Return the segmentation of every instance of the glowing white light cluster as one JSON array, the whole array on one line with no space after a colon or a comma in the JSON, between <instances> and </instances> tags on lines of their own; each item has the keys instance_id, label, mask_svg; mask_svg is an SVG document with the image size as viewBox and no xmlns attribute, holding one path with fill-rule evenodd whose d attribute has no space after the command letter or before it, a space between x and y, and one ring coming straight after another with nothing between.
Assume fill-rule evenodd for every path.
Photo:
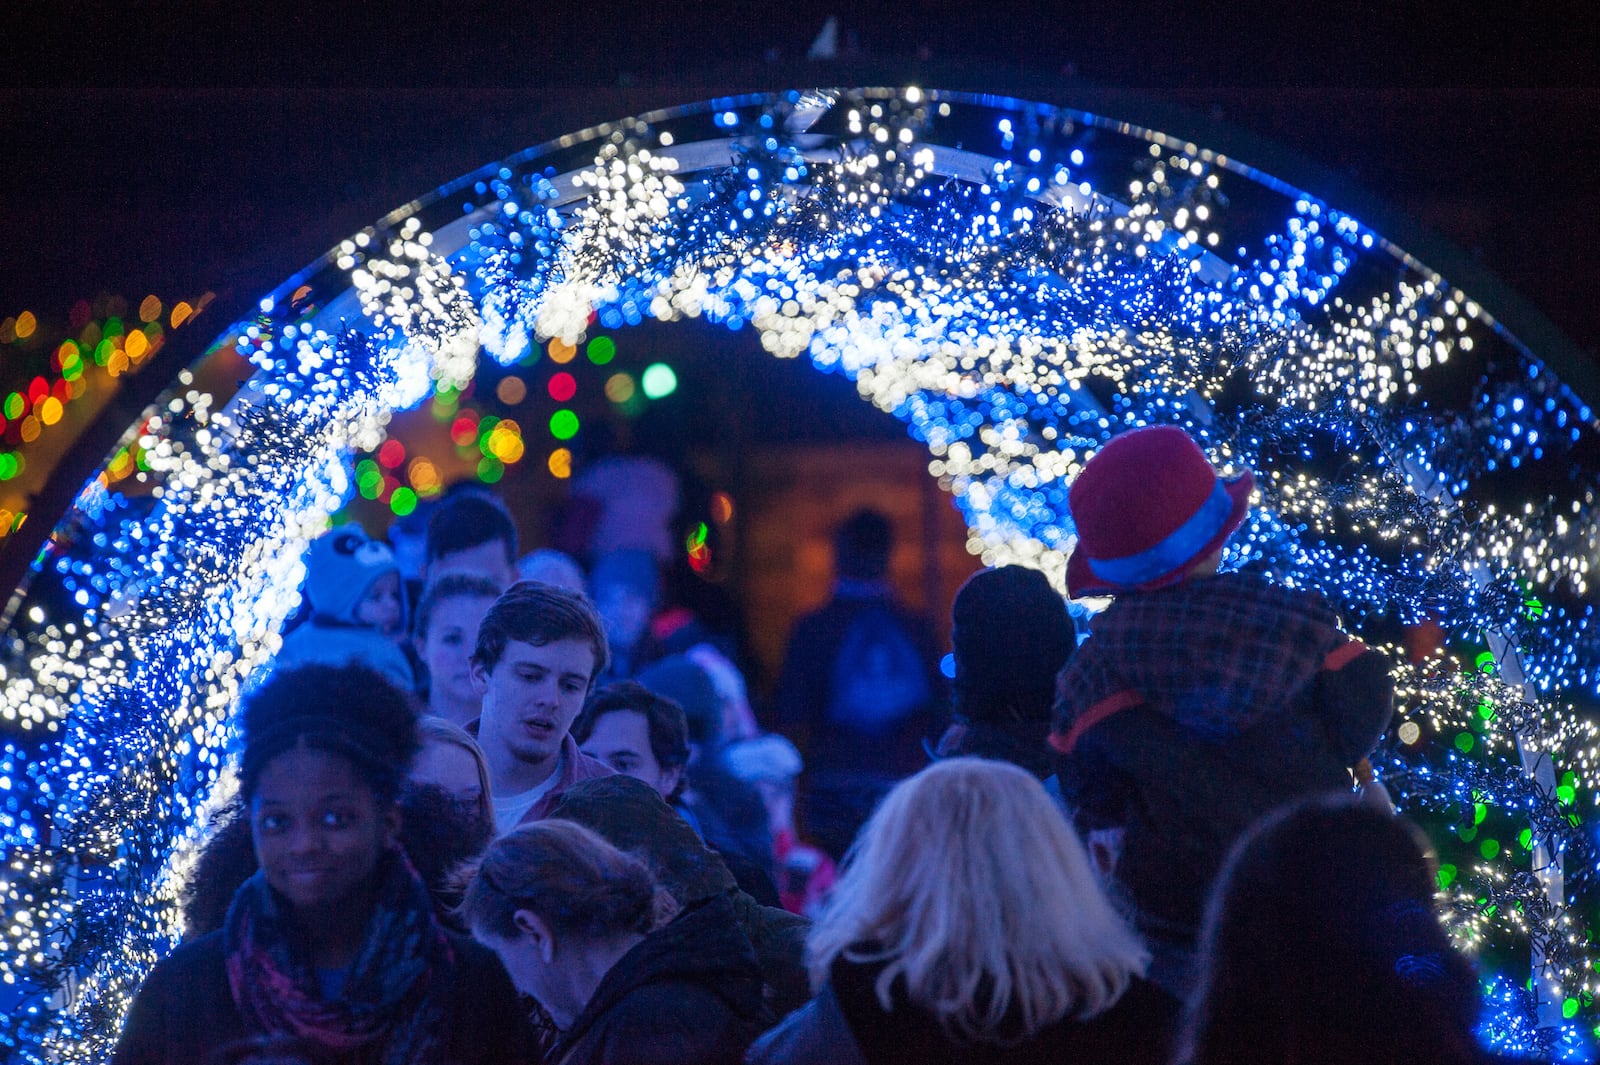
<instances>
[{"instance_id":1,"label":"glowing white light cluster","mask_svg":"<svg viewBox=\"0 0 1600 1065\"><path fill-rule=\"evenodd\" d=\"M1066 488L1111 434L1142 423L1183 424L1222 468L1258 471L1256 504L1227 559L1325 594L1357 626L1440 621L1454 652L1399 668L1400 712L1378 766L1407 810L1447 820L1456 845L1483 857L1449 864L1456 934L1467 944L1537 943L1555 986L1591 1024L1595 969L1580 911L1546 897L1527 856L1542 845L1563 856L1573 892L1591 883L1598 863L1582 826L1600 785L1595 728L1564 700L1596 687L1600 632L1584 599L1599 538L1592 471L1571 460L1594 415L1544 369L1504 342L1477 304L1341 212L1290 191L1279 229L1238 239L1227 201L1246 171L1212 152L1162 135L1050 109L906 89L717 104L707 142L634 120L598 131L593 165L562 178L531 156L475 182L463 215L429 233L413 213L392 232L358 234L333 255L366 320L297 314L288 300L269 300L239 340L259 372L225 412L190 394L144 426L162 499L150 517L113 526L103 603L73 622L38 619L27 667L4 674L5 720L43 741L0 751L0 774L48 817L0 810L8 863L0 887L5 980L45 971L59 931L112 912L130 923L68 961L94 985L56 1019L11 1024L66 1061L72 1040L102 1051L131 990L174 931L172 903L203 803L225 795L226 716L246 678L278 648L277 630L295 600L301 549L349 494L348 453L376 445L391 411L414 403L436 382L460 389L472 377L477 345L507 363L552 337L577 345L589 327L692 318L754 328L764 350L841 374L930 448L930 471L967 516L970 548L988 563L1026 562L1061 584L1074 535ZM1462 669L1455 656L1490 632L1517 650L1524 686L1495 675L1496 654ZM1129 148L1102 195L1084 173L1115 132ZM1510 474L1549 477L1571 463L1561 487L1524 500ZM1558 787L1543 789L1519 763L1530 751L1555 760ZM1466 405L1430 402L1433 382L1464 372ZM86 892L81 871L101 862L116 891ZM1507 1013L1499 1046L1523 1045L1533 1030ZM327 281L318 299L331 307L345 290Z\"/></svg>"}]
</instances>

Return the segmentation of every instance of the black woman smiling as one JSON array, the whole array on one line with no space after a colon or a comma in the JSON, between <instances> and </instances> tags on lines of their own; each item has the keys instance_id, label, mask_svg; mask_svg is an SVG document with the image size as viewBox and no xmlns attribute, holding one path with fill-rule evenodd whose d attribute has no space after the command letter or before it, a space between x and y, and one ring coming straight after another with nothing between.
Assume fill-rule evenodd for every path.
<instances>
[{"instance_id":1,"label":"black woman smiling","mask_svg":"<svg viewBox=\"0 0 1600 1065\"><path fill-rule=\"evenodd\" d=\"M133 1003L112 1065L200 1065L227 1046L262 1037L291 1039L318 1062L382 1065L488 1065L532 1060L532 1035L508 977L490 952L438 925L425 887L398 846L400 819L397 798L418 742L415 718L405 696L369 668L311 665L274 674L244 702L240 788L260 869L235 894L222 929L183 944L152 971Z\"/></svg>"}]
</instances>

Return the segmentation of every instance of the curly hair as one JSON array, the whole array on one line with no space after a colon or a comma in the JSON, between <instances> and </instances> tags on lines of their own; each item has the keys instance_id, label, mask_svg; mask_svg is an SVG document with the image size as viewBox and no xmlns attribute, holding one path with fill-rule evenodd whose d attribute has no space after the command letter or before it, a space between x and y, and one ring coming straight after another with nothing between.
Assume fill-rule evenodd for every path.
<instances>
[{"instance_id":1,"label":"curly hair","mask_svg":"<svg viewBox=\"0 0 1600 1065\"><path fill-rule=\"evenodd\" d=\"M385 804L395 802L419 747L416 716L408 697L378 672L361 664L310 664L274 673L244 700L241 717L244 741L239 770L241 796L247 805L253 798L263 769L276 757L300 745L344 757Z\"/></svg>"}]
</instances>

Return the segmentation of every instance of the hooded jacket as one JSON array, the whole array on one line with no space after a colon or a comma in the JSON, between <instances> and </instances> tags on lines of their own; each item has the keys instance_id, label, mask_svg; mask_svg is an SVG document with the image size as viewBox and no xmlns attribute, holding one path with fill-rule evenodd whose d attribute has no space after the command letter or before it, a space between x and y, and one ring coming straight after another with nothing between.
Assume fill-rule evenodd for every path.
<instances>
[{"instance_id":1,"label":"hooded jacket","mask_svg":"<svg viewBox=\"0 0 1600 1065\"><path fill-rule=\"evenodd\" d=\"M641 941L608 971L581 1014L550 1050L545 1061L559 1065L738 1065L752 1040L769 1025L770 1015L764 1007L761 976L752 947L735 922L727 896L718 896L691 909Z\"/></svg>"}]
</instances>

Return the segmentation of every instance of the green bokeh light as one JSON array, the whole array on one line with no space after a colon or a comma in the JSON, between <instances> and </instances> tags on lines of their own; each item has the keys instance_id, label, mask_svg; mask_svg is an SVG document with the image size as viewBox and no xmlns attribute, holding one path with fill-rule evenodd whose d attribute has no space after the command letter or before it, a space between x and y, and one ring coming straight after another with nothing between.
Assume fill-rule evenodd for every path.
<instances>
[{"instance_id":1,"label":"green bokeh light","mask_svg":"<svg viewBox=\"0 0 1600 1065\"><path fill-rule=\"evenodd\" d=\"M601 336L593 339L587 344L586 353L589 360L596 365L606 365L614 359L616 352L615 342L609 337Z\"/></svg>"},{"instance_id":2,"label":"green bokeh light","mask_svg":"<svg viewBox=\"0 0 1600 1065\"><path fill-rule=\"evenodd\" d=\"M392 512L397 516L406 516L415 511L418 501L417 495L411 488L402 486L394 491L389 504Z\"/></svg>"},{"instance_id":3,"label":"green bokeh light","mask_svg":"<svg viewBox=\"0 0 1600 1065\"><path fill-rule=\"evenodd\" d=\"M665 398L676 390L678 383L675 372L666 363L654 363L647 367L641 376L641 388L647 398L654 400Z\"/></svg>"},{"instance_id":4,"label":"green bokeh light","mask_svg":"<svg viewBox=\"0 0 1600 1065\"><path fill-rule=\"evenodd\" d=\"M573 411L566 409L559 409L551 416L549 424L550 431L553 437L559 440L569 440L578 432L580 425L577 415Z\"/></svg>"}]
</instances>

